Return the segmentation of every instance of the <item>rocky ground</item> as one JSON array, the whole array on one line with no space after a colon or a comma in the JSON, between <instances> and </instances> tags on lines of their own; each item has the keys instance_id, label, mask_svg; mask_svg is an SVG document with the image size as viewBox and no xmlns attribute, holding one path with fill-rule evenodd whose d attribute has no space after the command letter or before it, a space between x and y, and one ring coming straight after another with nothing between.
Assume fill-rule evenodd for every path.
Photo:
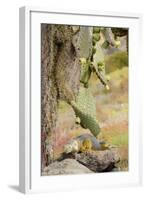
<instances>
[{"instance_id":1,"label":"rocky ground","mask_svg":"<svg viewBox=\"0 0 146 200\"><path fill-rule=\"evenodd\" d=\"M119 154L118 154L117 150L113 149L110 150L98 151L89 151L82 153L78 153L70 155L65 155L67 156L61 159L62 160L57 160L53 162L47 167L45 167L42 173L42 175L52 175L71 174L75 174L92 173L96 173L113 171L117 171L119 170L116 166L116 165L120 160Z\"/></svg>"},{"instance_id":2,"label":"rocky ground","mask_svg":"<svg viewBox=\"0 0 146 200\"><path fill-rule=\"evenodd\" d=\"M119 171L128 171L128 68L124 67L108 74L110 77L109 83L110 89L107 93L100 82L95 79L95 77L92 77L92 81L90 82L90 86L97 101L97 118L101 127L101 132L99 135L99 139L105 140L108 143L116 147L116 154L110 154L110 158L109 167L113 158L115 160L116 166ZM54 146L53 144L54 152L54 159L56 160L62 155L64 145L72 138L85 133L90 133L90 131L86 129L81 128L79 125L75 125L75 115L71 107L64 102L60 102L59 107L59 112L56 130L56 132L54 135ZM81 160L90 160L90 164L93 157L94 156L90 155L90 159L87 159L87 155L81 158L78 154L78 159L69 161L65 161L58 162L52 163L49 167L49 172L44 171L43 174L48 174L53 173L58 174L63 172L60 171L62 167L67 162L67 170L63 173L76 173L85 172L90 170L96 172L86 163L81 162ZM106 154L104 159L108 157L109 154ZM119 155L120 159L119 163L117 158ZM96 170L98 172L103 170ZM55 171L53 172L53 167Z\"/></svg>"}]
</instances>

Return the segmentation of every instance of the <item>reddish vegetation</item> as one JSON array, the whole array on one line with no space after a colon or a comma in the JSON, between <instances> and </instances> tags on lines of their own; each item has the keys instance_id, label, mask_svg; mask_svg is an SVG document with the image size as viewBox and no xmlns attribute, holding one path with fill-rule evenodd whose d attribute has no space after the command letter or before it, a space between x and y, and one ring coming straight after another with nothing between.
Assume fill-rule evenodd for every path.
<instances>
[{"instance_id":1,"label":"reddish vegetation","mask_svg":"<svg viewBox=\"0 0 146 200\"><path fill-rule=\"evenodd\" d=\"M125 133L125 130L126 132L128 128L128 124L127 120L122 120L124 121L115 122L117 121L113 122L115 121L111 122L107 122L106 125L103 126L102 130L104 133L108 133L111 132L117 134L115 133L122 134L120 133Z\"/></svg>"},{"instance_id":2,"label":"reddish vegetation","mask_svg":"<svg viewBox=\"0 0 146 200\"><path fill-rule=\"evenodd\" d=\"M63 151L63 147L72 137L72 135L68 132L70 131L65 130L62 128L58 128L60 127L56 128L54 135L54 142L53 146L56 151L56 154L58 154L58 153Z\"/></svg>"}]
</instances>

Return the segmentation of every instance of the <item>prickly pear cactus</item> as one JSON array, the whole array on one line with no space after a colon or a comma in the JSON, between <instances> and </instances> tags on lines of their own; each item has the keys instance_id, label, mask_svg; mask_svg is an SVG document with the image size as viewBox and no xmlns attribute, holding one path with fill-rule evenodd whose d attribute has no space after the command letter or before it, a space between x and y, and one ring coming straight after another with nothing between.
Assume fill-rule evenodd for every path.
<instances>
[{"instance_id":1,"label":"prickly pear cactus","mask_svg":"<svg viewBox=\"0 0 146 200\"><path fill-rule=\"evenodd\" d=\"M89 129L94 136L97 136L100 132L100 128L98 124L98 122L96 118L96 103L94 98L89 88L85 88L81 86L79 92L78 97L77 95L76 101L72 101L71 104L75 112L76 116L80 118L80 123L83 128L88 129Z\"/></svg>"},{"instance_id":2,"label":"prickly pear cactus","mask_svg":"<svg viewBox=\"0 0 146 200\"><path fill-rule=\"evenodd\" d=\"M93 28L91 27L81 26L80 29L80 33L78 39L78 44L76 45L76 43L73 45L77 46L78 50L79 50L79 57L82 57L87 58L91 56L92 52L92 38ZM75 37L74 40L75 42Z\"/></svg>"},{"instance_id":3,"label":"prickly pear cactus","mask_svg":"<svg viewBox=\"0 0 146 200\"><path fill-rule=\"evenodd\" d=\"M57 43L59 42L58 52L56 64L55 68L55 72L56 82L60 99L70 103L71 100L74 100L75 97L78 92L79 88L80 80L80 71L79 58L82 57L88 58L90 56L92 44L92 32L90 27L79 27L65 26L59 25L61 26L57 26L57 33L56 39Z\"/></svg>"},{"instance_id":4,"label":"prickly pear cactus","mask_svg":"<svg viewBox=\"0 0 146 200\"><path fill-rule=\"evenodd\" d=\"M91 74L91 72L92 72L89 64L85 58L82 58L82 59L81 63L82 61L81 68L80 82L84 84L84 87L88 87L88 82L90 78Z\"/></svg>"}]
</instances>

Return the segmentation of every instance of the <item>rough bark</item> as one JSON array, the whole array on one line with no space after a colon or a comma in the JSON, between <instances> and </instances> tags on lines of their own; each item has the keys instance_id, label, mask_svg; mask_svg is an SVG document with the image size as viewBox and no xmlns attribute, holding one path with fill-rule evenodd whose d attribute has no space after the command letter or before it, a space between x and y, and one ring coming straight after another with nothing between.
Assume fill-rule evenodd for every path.
<instances>
[{"instance_id":1,"label":"rough bark","mask_svg":"<svg viewBox=\"0 0 146 200\"><path fill-rule=\"evenodd\" d=\"M42 142L41 141L42 158L42 165L44 166L48 165L49 161L48 154L46 156L46 146L45 142L47 137L49 137L49 145L51 145L51 138L53 135L53 129L55 128L57 116L57 104L59 99L64 100L69 103L74 99L78 92L79 86L80 71L79 60L80 57L89 57L91 53L91 46L92 28L88 27L78 27L63 25L52 25L42 24L41 29L41 136Z\"/></svg>"}]
</instances>

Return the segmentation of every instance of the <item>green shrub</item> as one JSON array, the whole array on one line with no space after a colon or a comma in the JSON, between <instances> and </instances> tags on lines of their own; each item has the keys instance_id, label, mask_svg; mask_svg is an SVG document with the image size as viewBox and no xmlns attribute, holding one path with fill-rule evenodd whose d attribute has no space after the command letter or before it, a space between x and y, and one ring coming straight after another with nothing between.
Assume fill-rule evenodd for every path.
<instances>
[{"instance_id":1,"label":"green shrub","mask_svg":"<svg viewBox=\"0 0 146 200\"><path fill-rule=\"evenodd\" d=\"M111 55L107 56L106 57L105 61L106 69L106 73L109 73L115 71L116 69L120 69L126 66L128 67L128 56L127 52L117 52Z\"/></svg>"}]
</instances>

